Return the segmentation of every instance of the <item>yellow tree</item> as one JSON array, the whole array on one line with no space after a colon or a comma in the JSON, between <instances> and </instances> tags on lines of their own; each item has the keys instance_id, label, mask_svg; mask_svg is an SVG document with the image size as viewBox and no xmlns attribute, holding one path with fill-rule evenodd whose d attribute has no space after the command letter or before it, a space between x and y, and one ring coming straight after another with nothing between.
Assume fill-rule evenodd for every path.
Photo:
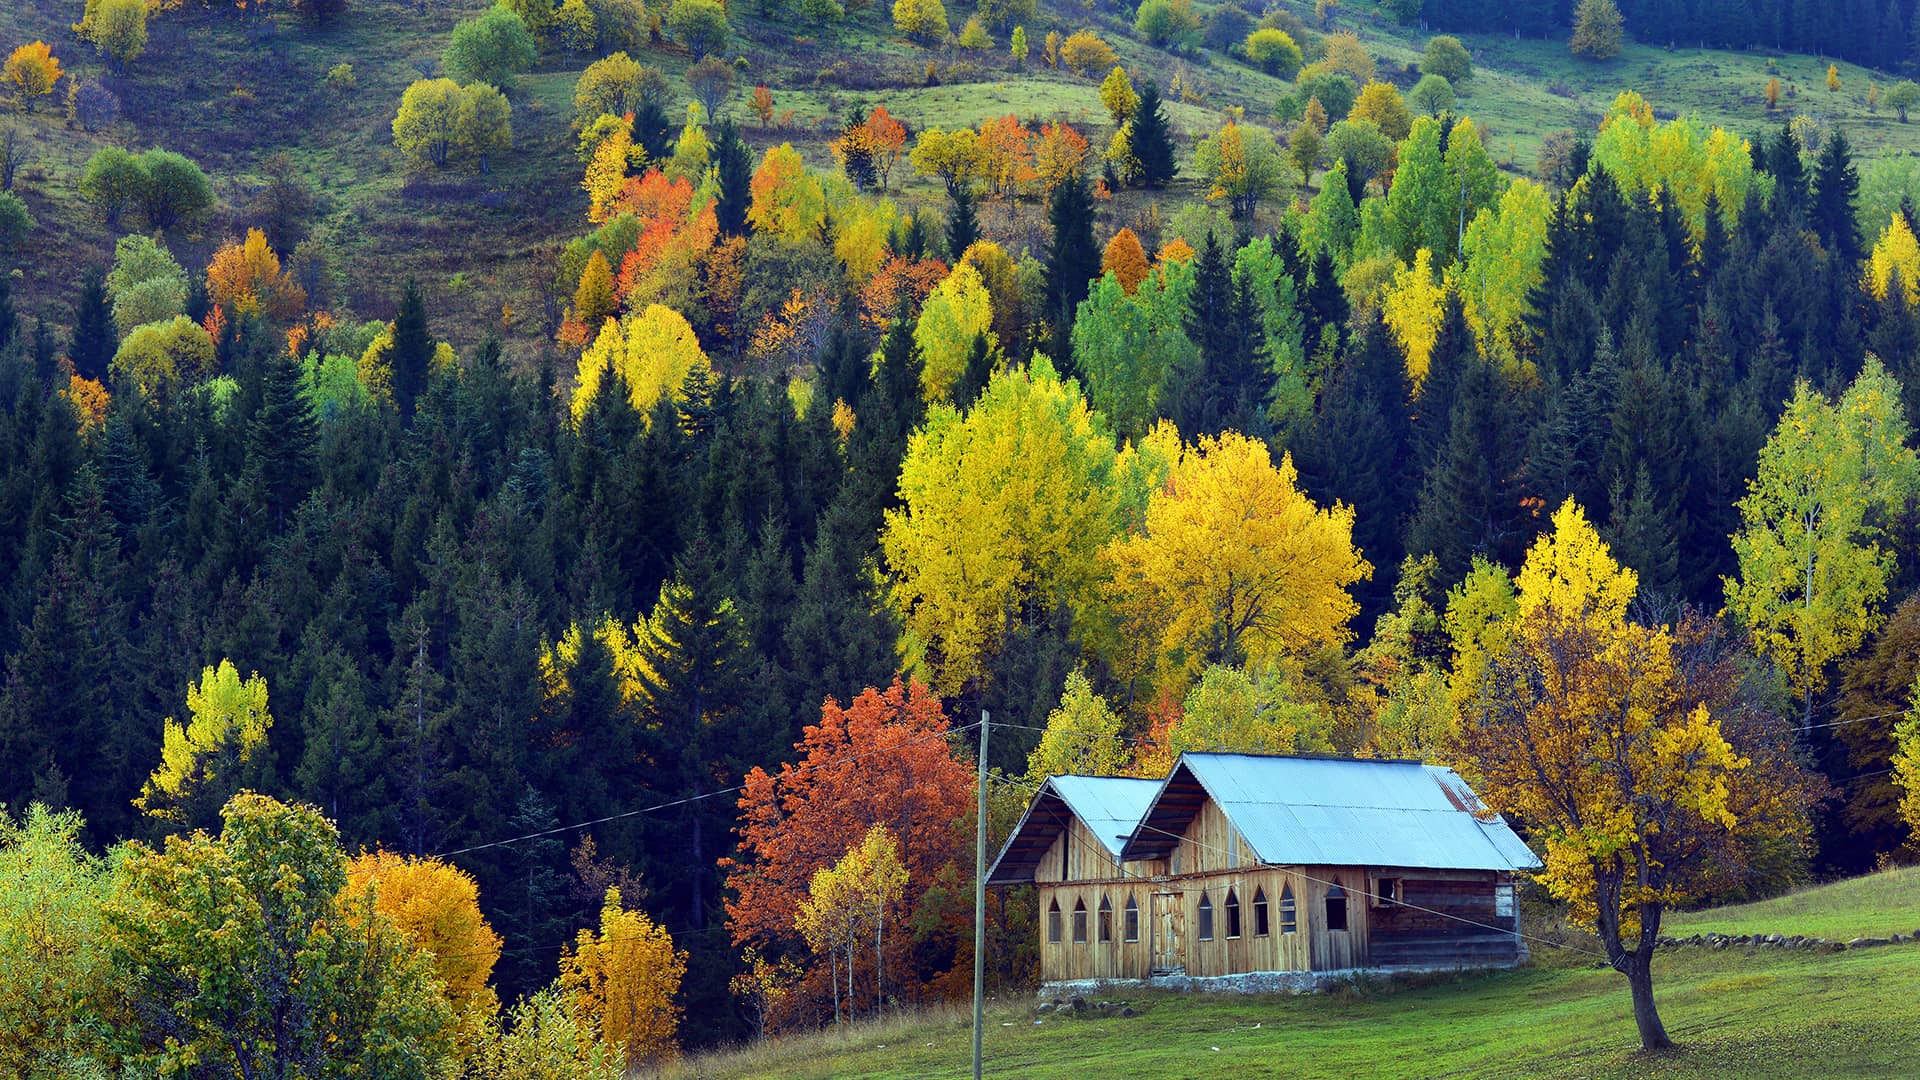
<instances>
[{"instance_id":1,"label":"yellow tree","mask_svg":"<svg viewBox=\"0 0 1920 1080\"><path fill-rule=\"evenodd\" d=\"M657 925L642 911L623 908L618 888L607 889L598 934L586 929L579 931L575 945L562 953L558 986L571 995L575 1022L624 1054L630 1068L671 1058L677 1050L676 1036L681 1010L674 1002L687 967L687 952L676 950L667 929Z\"/></svg>"},{"instance_id":2,"label":"yellow tree","mask_svg":"<svg viewBox=\"0 0 1920 1080\"><path fill-rule=\"evenodd\" d=\"M1171 726L1156 732L1143 744L1136 771L1142 775L1164 775L1183 752L1210 751L1296 754L1333 752L1333 717L1326 709L1298 701L1285 674L1272 668L1257 676L1237 667L1210 665L1189 689Z\"/></svg>"},{"instance_id":3,"label":"yellow tree","mask_svg":"<svg viewBox=\"0 0 1920 1080\"><path fill-rule=\"evenodd\" d=\"M1579 508L1570 499L1552 517L1552 531L1538 539L1525 561L1502 633L1479 635L1488 652L1461 710L1456 756L1492 809L1518 817L1544 849L1545 868L1537 877L1551 894L1568 902L1572 917L1596 931L1611 966L1627 977L1642 1045L1649 1050L1671 1045L1653 1001L1651 963L1665 908L1688 899L1735 860L1740 846L1756 837L1798 838L1806 809L1785 723L1717 688L1740 681L1732 665L1700 657L1726 647L1697 648L1702 619L1676 633L1635 623L1626 614L1638 587L1635 572L1617 564Z\"/></svg>"},{"instance_id":4,"label":"yellow tree","mask_svg":"<svg viewBox=\"0 0 1920 1080\"><path fill-rule=\"evenodd\" d=\"M1116 65L1099 87L1099 98L1109 112L1115 128L1122 128L1131 122L1138 104L1138 96L1127 73L1123 67Z\"/></svg>"},{"instance_id":5,"label":"yellow tree","mask_svg":"<svg viewBox=\"0 0 1920 1080\"><path fill-rule=\"evenodd\" d=\"M756 229L796 243L813 235L825 219L826 203L821 181L808 171L799 153L788 143L768 149L751 180L751 202L747 219Z\"/></svg>"},{"instance_id":6,"label":"yellow tree","mask_svg":"<svg viewBox=\"0 0 1920 1080\"><path fill-rule=\"evenodd\" d=\"M92 1006L115 978L103 940L103 908L111 888L106 861L89 852L79 836L85 824L77 811L56 812L34 802L18 821L0 809L0 1074L25 1080L52 1080L56 1077L110 1074L103 1064L88 1060L90 1044L98 1045L98 1037L87 1030L98 1018Z\"/></svg>"},{"instance_id":7,"label":"yellow tree","mask_svg":"<svg viewBox=\"0 0 1920 1080\"><path fill-rule=\"evenodd\" d=\"M581 185L590 196L589 221L597 223L605 221L610 215L610 209L625 183L635 149L631 136L631 126L626 123L616 123L593 145Z\"/></svg>"},{"instance_id":8,"label":"yellow tree","mask_svg":"<svg viewBox=\"0 0 1920 1080\"><path fill-rule=\"evenodd\" d=\"M950 195L971 189L986 178L988 168L986 150L977 132L966 128L953 130L927 129L921 132L909 157L909 162L917 174L940 178Z\"/></svg>"},{"instance_id":9,"label":"yellow tree","mask_svg":"<svg viewBox=\"0 0 1920 1080\"><path fill-rule=\"evenodd\" d=\"M1920 305L1920 244L1902 214L1894 214L1872 249L1866 272L1866 283L1876 300L1884 300L1891 283L1897 275L1909 307Z\"/></svg>"},{"instance_id":10,"label":"yellow tree","mask_svg":"<svg viewBox=\"0 0 1920 1080\"><path fill-rule=\"evenodd\" d=\"M372 891L374 909L393 923L413 945L428 953L456 1016L492 1016L499 1004L488 982L503 945L480 911L477 884L467 872L434 858L413 858L381 850L359 855L348 864L347 877L349 889Z\"/></svg>"},{"instance_id":11,"label":"yellow tree","mask_svg":"<svg viewBox=\"0 0 1920 1080\"><path fill-rule=\"evenodd\" d=\"M924 425L910 437L899 480L900 507L887 512L881 543L889 576L888 601L903 623L902 651L909 667L922 671L937 691L947 695L978 684L1006 631L1042 620L1062 606L1079 613L1092 607L1099 580L1097 553L1114 534L1117 518L1114 476L1117 453L1114 440L1071 380L1062 381L1042 354L1027 368L1009 368L995 374L979 400L963 414L949 405L934 404Z\"/></svg>"},{"instance_id":12,"label":"yellow tree","mask_svg":"<svg viewBox=\"0 0 1920 1080\"><path fill-rule=\"evenodd\" d=\"M884 1005L884 941L888 910L897 910L903 899L910 872L900 859L897 842L884 824L876 824L832 866L819 869L813 876L807 897L799 903L794 924L816 954L828 954L832 968L836 1024L841 1021L840 956L845 956L845 1004L849 1020L855 1009L854 975L857 952L871 940L874 948L876 1014Z\"/></svg>"},{"instance_id":13,"label":"yellow tree","mask_svg":"<svg viewBox=\"0 0 1920 1080\"><path fill-rule=\"evenodd\" d=\"M608 321L580 360L571 411L576 426L583 420L609 371L617 372L625 384L632 406L649 422L654 407L663 399L684 400L683 391L690 375L710 373L711 367L692 327L681 313L657 303L617 321Z\"/></svg>"},{"instance_id":14,"label":"yellow tree","mask_svg":"<svg viewBox=\"0 0 1920 1080\"><path fill-rule=\"evenodd\" d=\"M51 53L50 47L41 40L13 49L0 71L0 78L12 84L21 98L24 110L31 113L38 98L50 94L62 74L59 62Z\"/></svg>"},{"instance_id":15,"label":"yellow tree","mask_svg":"<svg viewBox=\"0 0 1920 1080\"><path fill-rule=\"evenodd\" d=\"M1886 524L1917 488L1920 462L1907 444L1909 430L1901 402L1901 388L1871 356L1860 375L1835 404L1801 380L1759 458L1758 469L1739 505L1744 526L1732 539L1740 572L1725 581L1727 608L1747 627L1757 648L1781 667L1804 701L1803 723L1811 724L1814 695L1827 684L1826 665L1856 648L1878 624L1895 558Z\"/></svg>"},{"instance_id":16,"label":"yellow tree","mask_svg":"<svg viewBox=\"0 0 1920 1080\"><path fill-rule=\"evenodd\" d=\"M1905 719L1900 722L1895 729L1896 751L1893 761L1896 785L1903 793L1900 805L1900 814L1913 832L1916 841L1920 841L1920 681L1917 681L1911 697L1914 703Z\"/></svg>"},{"instance_id":17,"label":"yellow tree","mask_svg":"<svg viewBox=\"0 0 1920 1080\"><path fill-rule=\"evenodd\" d=\"M1407 137L1411 129L1413 116L1400 92L1390 83L1375 81L1366 84L1357 96L1347 120L1371 119L1389 139L1399 143Z\"/></svg>"},{"instance_id":18,"label":"yellow tree","mask_svg":"<svg viewBox=\"0 0 1920 1080\"><path fill-rule=\"evenodd\" d=\"M962 262L925 299L913 338L924 359L921 376L923 395L928 402L948 401L964 376L977 339L984 339L990 350L997 345L997 337L992 328L993 313L989 295L979 271L973 265Z\"/></svg>"},{"instance_id":19,"label":"yellow tree","mask_svg":"<svg viewBox=\"0 0 1920 1080\"><path fill-rule=\"evenodd\" d=\"M1432 254L1427 248L1416 251L1414 264L1410 267L1403 265L1396 270L1382 301L1382 315L1404 353L1409 378L1416 388L1424 381L1444 314L1446 287L1436 279L1432 266Z\"/></svg>"},{"instance_id":20,"label":"yellow tree","mask_svg":"<svg viewBox=\"0 0 1920 1080\"><path fill-rule=\"evenodd\" d=\"M1112 575L1109 591L1124 637L1151 644L1162 672L1161 690L1177 694L1191 676L1210 663L1267 665L1280 658L1348 640L1348 623L1358 608L1347 587L1371 575L1371 567L1352 545L1353 509L1340 504L1322 510L1297 488L1297 471L1288 454L1276 468L1263 441L1230 432L1182 447L1165 482L1149 494L1140 530L1110 545L1101 556Z\"/></svg>"},{"instance_id":21,"label":"yellow tree","mask_svg":"<svg viewBox=\"0 0 1920 1080\"><path fill-rule=\"evenodd\" d=\"M217 251L207 268L206 283L209 297L234 317L256 314L284 323L297 319L306 306L305 291L291 275L282 269L281 262L260 229L249 229L243 242L230 242Z\"/></svg>"},{"instance_id":22,"label":"yellow tree","mask_svg":"<svg viewBox=\"0 0 1920 1080\"><path fill-rule=\"evenodd\" d=\"M198 818L191 808L204 802L216 780L226 789L236 786L230 774L239 771L265 743L273 719L268 711L267 682L255 672L243 681L231 661L223 658L218 665L204 668L199 682L188 686L187 699L190 721L184 725L170 717L164 721L161 765L150 775L134 805L158 819L182 825ZM211 802L217 807L223 798Z\"/></svg>"},{"instance_id":23,"label":"yellow tree","mask_svg":"<svg viewBox=\"0 0 1920 1080\"><path fill-rule=\"evenodd\" d=\"M1028 758L1027 781L1036 784L1050 775L1120 776L1125 774L1131 757L1122 738L1123 721L1103 697L1095 692L1083 669L1077 669L1067 677L1060 704L1049 713L1041 739Z\"/></svg>"}]
</instances>

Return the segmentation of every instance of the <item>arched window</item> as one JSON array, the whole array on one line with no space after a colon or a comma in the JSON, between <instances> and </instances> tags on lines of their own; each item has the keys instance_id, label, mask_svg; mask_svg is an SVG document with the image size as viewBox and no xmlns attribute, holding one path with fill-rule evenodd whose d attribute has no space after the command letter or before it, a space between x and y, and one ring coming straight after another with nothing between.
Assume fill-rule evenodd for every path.
<instances>
[{"instance_id":1,"label":"arched window","mask_svg":"<svg viewBox=\"0 0 1920 1080\"><path fill-rule=\"evenodd\" d=\"M1289 884L1284 885L1279 903L1280 909L1280 926L1282 934L1294 934L1297 930L1296 900Z\"/></svg>"},{"instance_id":2,"label":"arched window","mask_svg":"<svg viewBox=\"0 0 1920 1080\"><path fill-rule=\"evenodd\" d=\"M1206 893L1202 892L1198 906L1198 929L1197 938L1201 941L1209 941L1213 939L1213 907L1210 898Z\"/></svg>"},{"instance_id":3,"label":"arched window","mask_svg":"<svg viewBox=\"0 0 1920 1080\"><path fill-rule=\"evenodd\" d=\"M1326 929L1330 931L1346 931L1348 927L1347 895L1339 884L1332 884L1325 897L1326 919Z\"/></svg>"},{"instance_id":4,"label":"arched window","mask_svg":"<svg viewBox=\"0 0 1920 1080\"><path fill-rule=\"evenodd\" d=\"M1129 893L1124 911L1123 932L1124 942L1139 942L1139 910L1134 897Z\"/></svg>"},{"instance_id":5,"label":"arched window","mask_svg":"<svg viewBox=\"0 0 1920 1080\"><path fill-rule=\"evenodd\" d=\"M1236 889L1230 888L1226 896L1225 907L1227 938L1232 939L1241 937L1241 911Z\"/></svg>"},{"instance_id":6,"label":"arched window","mask_svg":"<svg viewBox=\"0 0 1920 1080\"><path fill-rule=\"evenodd\" d=\"M1083 900L1077 900L1072 915L1072 925L1073 943L1078 944L1084 944L1088 941L1087 911Z\"/></svg>"},{"instance_id":7,"label":"arched window","mask_svg":"<svg viewBox=\"0 0 1920 1080\"><path fill-rule=\"evenodd\" d=\"M1062 913L1056 898L1050 902L1048 914L1048 943L1053 944L1059 944L1062 940Z\"/></svg>"},{"instance_id":8,"label":"arched window","mask_svg":"<svg viewBox=\"0 0 1920 1080\"><path fill-rule=\"evenodd\" d=\"M1257 887L1253 901L1254 933L1255 937L1262 938L1269 936L1270 928L1268 906L1268 902L1263 889Z\"/></svg>"},{"instance_id":9,"label":"arched window","mask_svg":"<svg viewBox=\"0 0 1920 1080\"><path fill-rule=\"evenodd\" d=\"M1101 943L1109 943L1112 939L1112 911L1110 901L1104 893L1100 900L1097 917L1097 940Z\"/></svg>"}]
</instances>

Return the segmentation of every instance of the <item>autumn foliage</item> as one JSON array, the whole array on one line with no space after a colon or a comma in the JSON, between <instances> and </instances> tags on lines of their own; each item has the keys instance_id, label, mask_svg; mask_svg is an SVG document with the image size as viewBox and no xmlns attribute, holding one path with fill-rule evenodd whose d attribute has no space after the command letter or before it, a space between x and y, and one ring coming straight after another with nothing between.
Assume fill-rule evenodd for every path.
<instances>
[{"instance_id":1,"label":"autumn foliage","mask_svg":"<svg viewBox=\"0 0 1920 1080\"><path fill-rule=\"evenodd\" d=\"M773 773L757 767L747 773L741 798L738 854L729 863L727 908L735 944L755 946L768 953L800 955L806 945L794 923L817 872L840 861L850 841L883 824L898 844L900 858L909 875L904 903L913 910L944 868L966 850L960 824L973 802L972 764L955 755L941 703L923 684L896 680L884 691L868 688L847 706L826 700L818 724L809 726L795 747L800 756ZM906 964L906 934L889 947L889 969ZM890 977L888 981L909 993L907 981Z\"/></svg>"}]
</instances>

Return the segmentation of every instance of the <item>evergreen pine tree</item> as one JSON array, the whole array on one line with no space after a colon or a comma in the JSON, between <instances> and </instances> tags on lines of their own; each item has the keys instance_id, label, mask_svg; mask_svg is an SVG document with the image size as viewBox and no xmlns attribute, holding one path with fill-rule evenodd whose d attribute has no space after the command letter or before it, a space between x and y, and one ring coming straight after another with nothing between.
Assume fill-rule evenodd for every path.
<instances>
[{"instance_id":1,"label":"evergreen pine tree","mask_svg":"<svg viewBox=\"0 0 1920 1080\"><path fill-rule=\"evenodd\" d=\"M317 427L309 401L300 386L300 372L296 361L281 350L266 349L253 365L259 382L258 407L249 426L246 451L247 472L263 496L276 532L284 529L290 516L307 494L314 480Z\"/></svg>"},{"instance_id":2,"label":"evergreen pine tree","mask_svg":"<svg viewBox=\"0 0 1920 1080\"><path fill-rule=\"evenodd\" d=\"M6 348L13 340L19 329L17 314L13 303L11 275L0 274L0 349Z\"/></svg>"},{"instance_id":3,"label":"evergreen pine tree","mask_svg":"<svg viewBox=\"0 0 1920 1080\"><path fill-rule=\"evenodd\" d=\"M680 798L710 787L715 780L733 784L750 766L779 757L785 730L768 730L746 709L753 669L745 626L733 601L727 597L716 553L706 538L696 538L676 561L674 577L662 589L644 630L638 711L648 737L647 756L656 764L649 777L660 795ZM732 820L729 806L709 802L687 804L679 813L680 829L650 833L648 876L674 895L664 898L692 928L705 926L711 904L717 901L719 882L713 868Z\"/></svg>"},{"instance_id":4,"label":"evergreen pine tree","mask_svg":"<svg viewBox=\"0 0 1920 1080\"><path fill-rule=\"evenodd\" d=\"M1765 155L1765 169L1774 177L1775 183L1771 205L1775 219L1783 221L1805 208L1809 197L1808 186L1799 143L1787 125L1782 124L1771 139L1767 140Z\"/></svg>"},{"instance_id":5,"label":"evergreen pine tree","mask_svg":"<svg viewBox=\"0 0 1920 1080\"><path fill-rule=\"evenodd\" d=\"M745 237L749 231L747 217L751 202L751 181L753 166L750 151L740 136L736 122L730 117L719 123L714 155L714 162L717 187L715 210L718 226L722 236Z\"/></svg>"},{"instance_id":6,"label":"evergreen pine tree","mask_svg":"<svg viewBox=\"0 0 1920 1080\"><path fill-rule=\"evenodd\" d=\"M82 277L81 288L74 309L72 339L69 352L76 374L106 384L109 379L109 364L117 349L117 336L111 313L111 306L104 282L104 277L98 269L91 269Z\"/></svg>"},{"instance_id":7,"label":"evergreen pine tree","mask_svg":"<svg viewBox=\"0 0 1920 1080\"><path fill-rule=\"evenodd\" d=\"M520 796L505 830L509 836L522 837L508 846L503 871L504 887L497 890L481 889L482 902L494 905L487 913L492 924L501 932L505 945L494 972L502 1000L512 1001L537 990L553 980L562 946L571 930L564 873L566 865L565 844L559 831L561 821L552 802L535 787L527 787Z\"/></svg>"},{"instance_id":8,"label":"evergreen pine tree","mask_svg":"<svg viewBox=\"0 0 1920 1080\"><path fill-rule=\"evenodd\" d=\"M1323 244L1315 253L1306 279L1307 283L1301 306L1303 337L1310 355L1317 354L1329 339L1328 330L1332 331L1332 341L1336 350L1349 316L1349 303L1330 250Z\"/></svg>"},{"instance_id":9,"label":"evergreen pine tree","mask_svg":"<svg viewBox=\"0 0 1920 1080\"><path fill-rule=\"evenodd\" d=\"M656 166L662 165L671 153L674 140L672 126L661 104L651 96L645 96L634 107L631 134L633 145L644 150L648 164Z\"/></svg>"},{"instance_id":10,"label":"evergreen pine tree","mask_svg":"<svg viewBox=\"0 0 1920 1080\"><path fill-rule=\"evenodd\" d=\"M1328 379L1316 413L1295 454L1305 489L1323 506L1337 500L1355 508L1354 541L1375 569L1374 578L1354 588L1363 609L1355 624L1368 626L1389 604L1394 590L1394 568L1400 565L1402 520L1414 495L1409 407L1411 391L1402 357L1376 312L1357 320L1340 367Z\"/></svg>"},{"instance_id":11,"label":"evergreen pine tree","mask_svg":"<svg viewBox=\"0 0 1920 1080\"><path fill-rule=\"evenodd\" d=\"M950 262L957 262L978 238L978 225L974 206L975 196L970 186L961 184L948 187L953 207L947 223L946 244Z\"/></svg>"},{"instance_id":12,"label":"evergreen pine tree","mask_svg":"<svg viewBox=\"0 0 1920 1080\"><path fill-rule=\"evenodd\" d=\"M1813 182L1812 223L1829 251L1840 261L1841 272L1851 279L1865 255L1854 209L1860 181L1852 160L1850 145L1843 132L1836 130L1828 139L1817 160Z\"/></svg>"},{"instance_id":13,"label":"evergreen pine tree","mask_svg":"<svg viewBox=\"0 0 1920 1080\"><path fill-rule=\"evenodd\" d=\"M393 323L391 352L392 388L395 403L403 422L411 420L418 400L427 387L435 344L428 326L423 293L416 280L409 279L405 285L398 312Z\"/></svg>"},{"instance_id":14,"label":"evergreen pine tree","mask_svg":"<svg viewBox=\"0 0 1920 1080\"><path fill-rule=\"evenodd\" d=\"M1603 534L1618 561L1638 572L1640 595L1649 598L1679 598L1678 543L1673 507L1660 498L1645 462L1641 462L1636 469L1630 487L1617 476L1611 489L1612 517Z\"/></svg>"},{"instance_id":15,"label":"evergreen pine tree","mask_svg":"<svg viewBox=\"0 0 1920 1080\"><path fill-rule=\"evenodd\" d=\"M1157 84L1149 79L1141 87L1130 131L1130 146L1137 164L1140 185L1150 189L1160 188L1173 178L1177 169L1174 149Z\"/></svg>"},{"instance_id":16,"label":"evergreen pine tree","mask_svg":"<svg viewBox=\"0 0 1920 1080\"><path fill-rule=\"evenodd\" d=\"M1405 547L1410 554L1434 554L1442 582L1454 583L1465 577L1476 554L1501 564L1512 564L1521 538L1519 501L1512 487L1518 462L1510 384L1492 364L1477 359L1465 365L1452 410L1447 441L1432 469L1427 473L1409 525Z\"/></svg>"},{"instance_id":17,"label":"evergreen pine tree","mask_svg":"<svg viewBox=\"0 0 1920 1080\"><path fill-rule=\"evenodd\" d=\"M1101 274L1102 253L1094 238L1094 208L1091 193L1084 175L1077 175L1053 188L1049 210L1049 222L1053 232L1048 251L1046 282L1049 315L1052 326L1053 358L1062 375L1071 373L1071 328L1078 305L1086 296L1090 282Z\"/></svg>"}]
</instances>

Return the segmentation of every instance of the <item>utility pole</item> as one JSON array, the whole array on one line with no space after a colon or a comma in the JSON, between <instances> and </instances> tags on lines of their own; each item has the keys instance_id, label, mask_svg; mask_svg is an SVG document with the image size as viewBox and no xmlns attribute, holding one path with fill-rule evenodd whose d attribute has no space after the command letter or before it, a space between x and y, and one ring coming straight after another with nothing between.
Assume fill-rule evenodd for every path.
<instances>
[{"instance_id":1,"label":"utility pole","mask_svg":"<svg viewBox=\"0 0 1920 1080\"><path fill-rule=\"evenodd\" d=\"M990 726L988 712L983 709L980 731L977 785L976 891L975 900L974 939L972 1064L974 1080L980 1080L982 1073L983 991L985 932L985 843L987 838L986 803L987 781L987 755Z\"/></svg>"}]
</instances>

